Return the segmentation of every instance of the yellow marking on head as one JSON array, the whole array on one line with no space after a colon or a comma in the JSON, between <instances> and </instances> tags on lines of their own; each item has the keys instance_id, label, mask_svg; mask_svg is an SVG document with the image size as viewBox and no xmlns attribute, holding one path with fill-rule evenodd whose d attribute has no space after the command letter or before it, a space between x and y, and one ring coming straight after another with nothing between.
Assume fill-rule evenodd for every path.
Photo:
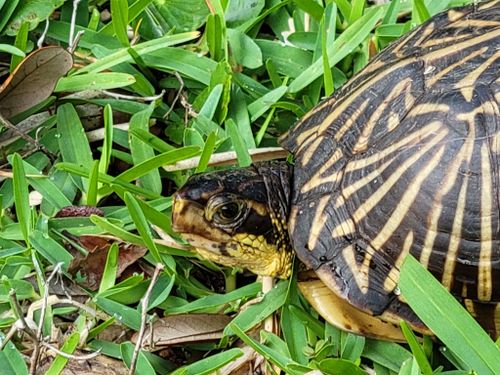
<instances>
[{"instance_id":1,"label":"yellow marking on head","mask_svg":"<svg viewBox=\"0 0 500 375\"><path fill-rule=\"evenodd\" d=\"M487 143L483 143L481 147L481 173L482 177L481 186L481 247L479 257L477 286L478 284L478 300L487 301L491 300L492 292L492 268L491 259L493 248L492 244L493 238L492 228L493 204L492 199L493 195L492 186L492 169L490 161L490 156Z\"/></svg>"},{"instance_id":2,"label":"yellow marking on head","mask_svg":"<svg viewBox=\"0 0 500 375\"><path fill-rule=\"evenodd\" d=\"M273 276L281 278L288 278L291 273L291 268L293 253L284 248L278 249L276 245L267 243L265 237L261 235L251 238L246 234L235 234L234 238L240 263L253 272L259 275L266 276Z\"/></svg>"}]
</instances>

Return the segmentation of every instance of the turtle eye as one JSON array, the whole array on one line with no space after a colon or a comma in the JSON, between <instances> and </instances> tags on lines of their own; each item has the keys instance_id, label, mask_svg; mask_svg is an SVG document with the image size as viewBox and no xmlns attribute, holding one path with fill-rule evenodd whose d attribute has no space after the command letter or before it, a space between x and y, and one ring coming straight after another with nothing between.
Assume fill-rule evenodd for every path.
<instances>
[{"instance_id":1,"label":"turtle eye","mask_svg":"<svg viewBox=\"0 0 500 375\"><path fill-rule=\"evenodd\" d=\"M227 196L223 197L219 196L209 201L205 215L207 219L221 225L232 225L236 224L245 216L246 210L246 206L245 202L240 199L233 197L229 197Z\"/></svg>"},{"instance_id":2,"label":"turtle eye","mask_svg":"<svg viewBox=\"0 0 500 375\"><path fill-rule=\"evenodd\" d=\"M234 220L238 217L240 210L239 206L238 204L234 202L230 202L220 207L217 213L220 217L222 219L225 221L229 221Z\"/></svg>"}]
</instances>

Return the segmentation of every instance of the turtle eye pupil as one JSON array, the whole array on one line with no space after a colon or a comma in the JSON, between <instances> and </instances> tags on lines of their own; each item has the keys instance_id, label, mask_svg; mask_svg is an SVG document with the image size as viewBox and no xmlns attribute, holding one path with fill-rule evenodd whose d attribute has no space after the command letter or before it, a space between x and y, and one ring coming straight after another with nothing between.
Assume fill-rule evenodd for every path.
<instances>
[{"instance_id":1,"label":"turtle eye pupil","mask_svg":"<svg viewBox=\"0 0 500 375\"><path fill-rule=\"evenodd\" d=\"M219 209L219 213L221 217L222 218L226 220L231 220L235 219L238 215L240 210L238 204L233 202L231 202L224 205Z\"/></svg>"}]
</instances>

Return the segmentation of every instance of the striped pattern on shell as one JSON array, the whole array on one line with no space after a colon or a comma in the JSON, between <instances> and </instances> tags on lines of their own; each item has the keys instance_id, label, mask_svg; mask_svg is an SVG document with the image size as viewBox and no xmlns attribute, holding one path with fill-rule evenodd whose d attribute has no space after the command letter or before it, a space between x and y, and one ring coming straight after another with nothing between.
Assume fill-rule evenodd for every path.
<instances>
[{"instance_id":1,"label":"striped pattern on shell","mask_svg":"<svg viewBox=\"0 0 500 375\"><path fill-rule=\"evenodd\" d=\"M477 307L476 312L491 320L482 324L494 328L494 314L500 300L500 92L500 1L494 1L451 10L432 19L386 49L346 85L309 114L283 138L283 146L295 154L294 188L289 225L293 246L301 260L315 271L329 287L360 309L378 315L385 311L410 320L417 319L400 299L397 287L400 266L406 254L411 253L439 279L448 290Z\"/></svg>"}]
</instances>

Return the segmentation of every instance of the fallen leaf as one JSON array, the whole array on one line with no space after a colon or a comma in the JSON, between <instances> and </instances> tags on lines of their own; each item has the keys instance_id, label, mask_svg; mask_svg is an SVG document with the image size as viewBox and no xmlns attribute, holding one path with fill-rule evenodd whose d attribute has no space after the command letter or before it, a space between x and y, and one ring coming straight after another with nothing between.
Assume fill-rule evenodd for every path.
<instances>
[{"instance_id":1,"label":"fallen leaf","mask_svg":"<svg viewBox=\"0 0 500 375\"><path fill-rule=\"evenodd\" d=\"M96 236L84 235L73 239L89 252L86 257L76 249L69 247L69 250L74 257L67 270L72 274L80 273L86 280L80 284L94 291L98 289L101 281L109 249L111 245L114 241L107 238ZM118 278L127 268L135 263L147 253L147 248L123 242L119 244L119 250L117 264L117 272L116 277Z\"/></svg>"},{"instance_id":2,"label":"fallen leaf","mask_svg":"<svg viewBox=\"0 0 500 375\"><path fill-rule=\"evenodd\" d=\"M167 346L177 344L193 343L217 340L222 337L224 328L228 325L232 318L221 314L183 314L179 315L168 316L155 321L153 325L153 339L150 341L150 328L146 328L143 344L147 345L152 341L155 347ZM136 343L138 334L135 334L132 338L132 342Z\"/></svg>"},{"instance_id":3,"label":"fallen leaf","mask_svg":"<svg viewBox=\"0 0 500 375\"><path fill-rule=\"evenodd\" d=\"M0 87L0 112L8 119L32 107L48 98L52 93L59 78L67 74L73 64L73 60L71 54L63 48L58 46L50 46L36 50L29 55L18 65L14 71Z\"/></svg>"},{"instance_id":4,"label":"fallen leaf","mask_svg":"<svg viewBox=\"0 0 500 375\"><path fill-rule=\"evenodd\" d=\"M98 357L82 361L70 360L60 374L63 375L124 375L128 374L128 370L125 366L122 361L107 357L103 355L96 356ZM45 374L49 367L53 359L50 357L46 357L44 362L37 371L37 374ZM76 350L75 355L84 355L89 353L77 351Z\"/></svg>"}]
</instances>

